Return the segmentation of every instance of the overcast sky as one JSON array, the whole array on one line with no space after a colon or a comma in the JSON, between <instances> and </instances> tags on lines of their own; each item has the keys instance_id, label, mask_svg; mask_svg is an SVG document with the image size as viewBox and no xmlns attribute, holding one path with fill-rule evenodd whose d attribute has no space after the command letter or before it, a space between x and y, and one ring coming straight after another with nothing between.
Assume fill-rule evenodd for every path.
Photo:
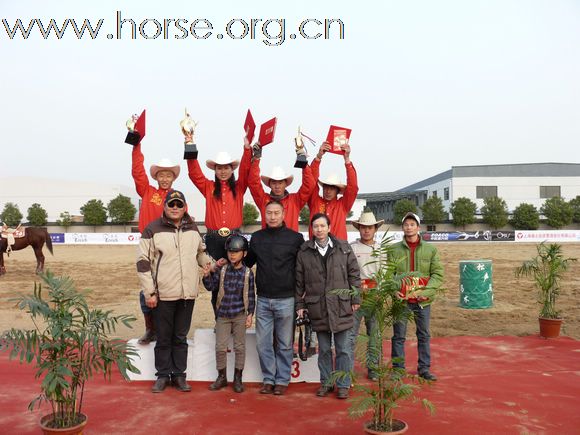
<instances>
[{"instance_id":1,"label":"overcast sky","mask_svg":"<svg viewBox=\"0 0 580 435\"><path fill-rule=\"evenodd\" d=\"M0 0L0 48L2 56L0 71L0 168L2 176L25 175L133 185L130 175L131 147L123 142L126 134L125 122L132 113L147 109L147 133L143 143L147 166L165 157L182 162L183 140L179 127L185 105L199 124L196 133L200 159L204 161L222 150L241 155L244 113L250 107L258 124L277 115L278 127L275 142L265 147L262 168L265 173L277 164L295 172L293 138L298 125L320 144L332 124L351 128L352 159L358 171L360 192L392 191L455 166L539 162L580 162L580 0L392 1L296 1L283 3L270 1L180 1L148 2L140 1L58 2ZM145 19L144 33L151 38L156 32L155 21L207 19L214 29L207 39L175 39L184 34L170 21L166 38L131 40L131 24L123 25L121 40L116 37L117 10L123 19L132 19L138 27ZM53 33L43 40L36 23L26 40L18 33L10 40L8 32L19 18L26 27L37 17L46 26L52 17L61 26L65 19L90 19L94 27L103 19L98 38L77 40L70 26L60 41ZM231 39L225 27L234 18L230 31L237 37L251 19L285 19L285 38L266 39L259 22L254 38ZM330 39L303 39L297 28L304 19L340 19L344 26L344 39L339 39L338 26L331 27ZM322 162L322 176L336 171L343 177L342 157L331 155ZM324 28L311 21L303 29L311 37ZM273 21L267 29L272 37L280 33L280 25ZM176 187L194 191L185 176Z\"/></svg>"}]
</instances>

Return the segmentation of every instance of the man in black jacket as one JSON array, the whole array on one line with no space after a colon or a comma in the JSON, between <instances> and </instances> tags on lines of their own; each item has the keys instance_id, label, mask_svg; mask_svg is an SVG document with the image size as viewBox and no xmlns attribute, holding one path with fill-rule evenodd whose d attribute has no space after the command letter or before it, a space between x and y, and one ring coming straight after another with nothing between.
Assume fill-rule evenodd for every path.
<instances>
[{"instance_id":1,"label":"man in black jacket","mask_svg":"<svg viewBox=\"0 0 580 435\"><path fill-rule=\"evenodd\" d=\"M252 236L246 263L250 266L257 262L256 285L257 289L256 326L257 349L263 376L263 383L260 394L284 395L289 384L293 354L292 344L294 320L295 266L297 252L304 241L303 235L287 228L284 222L284 207L279 201L271 201L265 207L266 228L255 232Z\"/></svg>"}]
</instances>

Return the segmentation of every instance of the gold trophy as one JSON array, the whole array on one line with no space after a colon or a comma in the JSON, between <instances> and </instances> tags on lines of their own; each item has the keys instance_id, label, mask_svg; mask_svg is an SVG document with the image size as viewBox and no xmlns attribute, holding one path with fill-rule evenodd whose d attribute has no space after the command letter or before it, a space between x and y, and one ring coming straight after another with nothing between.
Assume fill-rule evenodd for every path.
<instances>
[{"instance_id":1,"label":"gold trophy","mask_svg":"<svg viewBox=\"0 0 580 435\"><path fill-rule=\"evenodd\" d=\"M125 143L135 146L140 142L141 138L141 134L136 129L136 124L139 117L137 114L133 114L129 120L127 120L126 125L128 132L125 141Z\"/></svg>"},{"instance_id":2,"label":"gold trophy","mask_svg":"<svg viewBox=\"0 0 580 435\"><path fill-rule=\"evenodd\" d=\"M194 141L194 133L197 123L190 116L185 108L185 118L180 121L180 127L185 139L184 146L185 146L184 153L184 159L190 160L191 159L197 159L198 154L198 150Z\"/></svg>"},{"instance_id":3,"label":"gold trophy","mask_svg":"<svg viewBox=\"0 0 580 435\"><path fill-rule=\"evenodd\" d=\"M294 140L295 142L295 149L297 156L296 161L294 165L295 168L302 168L306 167L308 163L306 150L305 148L300 126L298 128L298 133Z\"/></svg>"}]
</instances>

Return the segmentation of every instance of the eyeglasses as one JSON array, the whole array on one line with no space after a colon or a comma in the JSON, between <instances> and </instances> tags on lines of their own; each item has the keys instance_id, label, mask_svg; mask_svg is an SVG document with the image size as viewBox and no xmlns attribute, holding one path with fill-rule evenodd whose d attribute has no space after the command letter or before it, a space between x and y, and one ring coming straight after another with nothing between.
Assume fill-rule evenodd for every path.
<instances>
[{"instance_id":1,"label":"eyeglasses","mask_svg":"<svg viewBox=\"0 0 580 435\"><path fill-rule=\"evenodd\" d=\"M175 207L179 208L183 208L184 206L184 205L181 201L173 200L175 201L171 201L166 205L170 208L175 208Z\"/></svg>"}]
</instances>

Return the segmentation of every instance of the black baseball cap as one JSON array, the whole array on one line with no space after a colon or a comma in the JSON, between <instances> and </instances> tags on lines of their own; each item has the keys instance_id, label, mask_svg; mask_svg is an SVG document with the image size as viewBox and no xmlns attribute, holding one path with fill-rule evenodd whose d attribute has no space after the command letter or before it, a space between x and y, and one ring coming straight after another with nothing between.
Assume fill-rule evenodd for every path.
<instances>
[{"instance_id":1,"label":"black baseball cap","mask_svg":"<svg viewBox=\"0 0 580 435\"><path fill-rule=\"evenodd\" d=\"M167 193L165 200L165 204L169 204L168 203L173 201L177 201L181 202L185 207L186 203L186 202L184 194L180 191L174 190L172 190Z\"/></svg>"}]
</instances>

